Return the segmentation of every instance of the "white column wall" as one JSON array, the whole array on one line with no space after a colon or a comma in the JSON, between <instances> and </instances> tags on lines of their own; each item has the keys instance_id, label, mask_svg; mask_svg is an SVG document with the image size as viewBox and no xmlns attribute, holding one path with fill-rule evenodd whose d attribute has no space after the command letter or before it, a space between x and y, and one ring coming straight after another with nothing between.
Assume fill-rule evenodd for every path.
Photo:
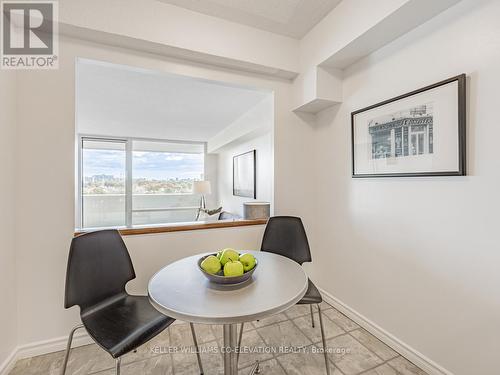
<instances>
[{"instance_id":1,"label":"white column wall","mask_svg":"<svg viewBox=\"0 0 500 375\"><path fill-rule=\"evenodd\" d=\"M500 247L497 236L500 206L500 161L497 144L500 137L498 122L498 89L500 82L500 2L495 0L465 0L452 8L345 70L343 86L344 102L339 106L320 114L316 129L316 179L318 199L316 224L317 242L314 262L309 268L314 279L329 293L409 346L456 375L489 375L498 373L500 310ZM351 179L350 112L461 73L468 74L467 106L468 116L467 133L468 177L448 177Z\"/></svg>"},{"instance_id":2,"label":"white column wall","mask_svg":"<svg viewBox=\"0 0 500 375\"><path fill-rule=\"evenodd\" d=\"M1 165L0 186L0 294L1 298L0 319L0 371L17 345L17 323L16 263L15 240L14 232L15 224L15 150L14 146L16 133L16 71L0 71L0 161Z\"/></svg>"}]
</instances>

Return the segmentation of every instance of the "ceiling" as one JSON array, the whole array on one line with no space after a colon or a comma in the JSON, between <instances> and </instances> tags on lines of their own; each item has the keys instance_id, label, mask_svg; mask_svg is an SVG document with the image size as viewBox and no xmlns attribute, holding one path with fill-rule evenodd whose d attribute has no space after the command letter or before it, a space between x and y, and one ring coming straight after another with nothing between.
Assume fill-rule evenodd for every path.
<instances>
[{"instance_id":1,"label":"ceiling","mask_svg":"<svg viewBox=\"0 0 500 375\"><path fill-rule=\"evenodd\" d=\"M174 5L197 12L216 17L279 34L289 36L295 38L301 38L324 17L342 1L340 0L158 0L158 1Z\"/></svg>"},{"instance_id":2,"label":"ceiling","mask_svg":"<svg viewBox=\"0 0 500 375\"><path fill-rule=\"evenodd\" d=\"M272 93L245 87L238 87L220 82L197 79L190 77L146 70L112 64L80 59L77 66L77 126L80 134L196 141L206 141L221 131Z\"/></svg>"}]
</instances>

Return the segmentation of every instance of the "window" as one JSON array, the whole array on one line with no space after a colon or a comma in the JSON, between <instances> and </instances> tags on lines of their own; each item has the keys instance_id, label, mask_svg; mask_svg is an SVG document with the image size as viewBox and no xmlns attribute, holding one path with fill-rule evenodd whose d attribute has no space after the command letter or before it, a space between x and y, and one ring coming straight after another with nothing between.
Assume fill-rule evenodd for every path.
<instances>
[{"instance_id":1,"label":"window","mask_svg":"<svg viewBox=\"0 0 500 375\"><path fill-rule=\"evenodd\" d=\"M126 141L121 141L83 139L81 156L82 160L82 195L81 199L82 213L82 227L103 227L126 226Z\"/></svg>"},{"instance_id":2,"label":"window","mask_svg":"<svg viewBox=\"0 0 500 375\"><path fill-rule=\"evenodd\" d=\"M80 185L79 202L80 216L78 226L83 229L109 227L132 227L138 225L158 224L194 221L200 198L192 194L193 181L204 179L204 151L205 147L203 143L188 143L134 139L106 139L95 137L80 137Z\"/></svg>"}]
</instances>

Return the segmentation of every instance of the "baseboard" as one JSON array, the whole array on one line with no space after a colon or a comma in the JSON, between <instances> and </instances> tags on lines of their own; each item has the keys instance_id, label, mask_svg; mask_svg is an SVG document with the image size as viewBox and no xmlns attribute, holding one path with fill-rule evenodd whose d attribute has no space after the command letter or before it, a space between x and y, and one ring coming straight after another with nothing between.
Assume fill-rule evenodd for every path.
<instances>
[{"instance_id":1,"label":"baseboard","mask_svg":"<svg viewBox=\"0 0 500 375\"><path fill-rule=\"evenodd\" d=\"M424 355L411 347L364 316L324 290L325 289L320 288L321 293L325 301L326 302L338 310L386 344L426 372L430 375L453 375L452 373L428 358Z\"/></svg>"},{"instance_id":2,"label":"baseboard","mask_svg":"<svg viewBox=\"0 0 500 375\"><path fill-rule=\"evenodd\" d=\"M13 368L16 361L16 357L17 349L15 348L5 360L0 365L0 375L7 375L12 369Z\"/></svg>"},{"instance_id":3,"label":"baseboard","mask_svg":"<svg viewBox=\"0 0 500 375\"><path fill-rule=\"evenodd\" d=\"M13 368L17 360L25 358L33 357L63 350L65 350L67 345L68 335L56 338L36 342L18 346L0 366L0 375L7 375ZM73 340L72 347L77 347L87 345L93 343L93 341L85 331L75 332Z\"/></svg>"}]
</instances>

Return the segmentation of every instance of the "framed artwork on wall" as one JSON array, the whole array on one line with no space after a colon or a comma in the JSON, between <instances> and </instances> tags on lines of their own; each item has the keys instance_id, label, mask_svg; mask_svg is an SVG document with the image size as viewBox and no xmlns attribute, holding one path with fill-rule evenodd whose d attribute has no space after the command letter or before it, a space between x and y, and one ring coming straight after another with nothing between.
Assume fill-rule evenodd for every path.
<instances>
[{"instance_id":1,"label":"framed artwork on wall","mask_svg":"<svg viewBox=\"0 0 500 375\"><path fill-rule=\"evenodd\" d=\"M256 199L256 150L253 150L233 157L233 195L238 196Z\"/></svg>"},{"instance_id":2,"label":"framed artwork on wall","mask_svg":"<svg viewBox=\"0 0 500 375\"><path fill-rule=\"evenodd\" d=\"M429 176L460 176L466 174L466 143L466 76L463 74L437 83L385 101L356 111L351 113L352 157L352 178L372 177L406 177Z\"/></svg>"}]
</instances>

